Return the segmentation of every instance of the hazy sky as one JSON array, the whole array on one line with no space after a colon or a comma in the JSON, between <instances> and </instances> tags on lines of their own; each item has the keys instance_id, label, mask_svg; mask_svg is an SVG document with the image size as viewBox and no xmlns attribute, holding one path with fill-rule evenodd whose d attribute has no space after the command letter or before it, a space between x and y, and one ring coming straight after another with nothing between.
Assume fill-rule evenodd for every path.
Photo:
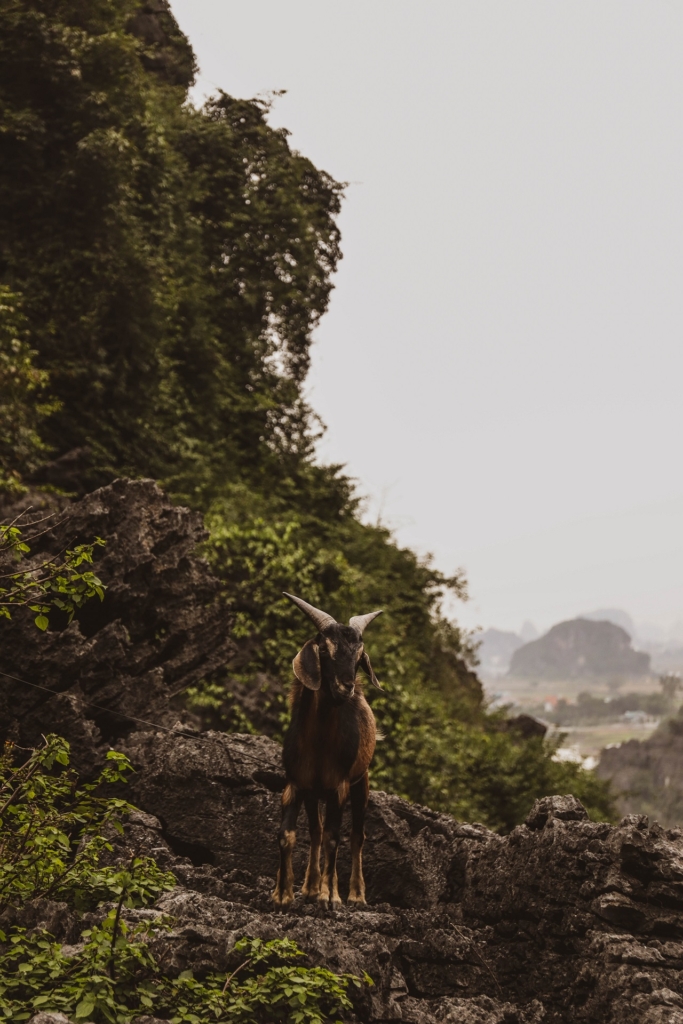
<instances>
[{"instance_id":1,"label":"hazy sky","mask_svg":"<svg viewBox=\"0 0 683 1024\"><path fill-rule=\"evenodd\" d=\"M172 0L173 10L195 47L201 67L200 95L219 87L241 97L284 88L270 122L291 129L291 144L349 186L341 220L344 255L329 312L318 331L310 383L310 399L328 426L320 458L344 462L369 497L369 515L395 526L399 540L434 556L441 569L466 568L473 600L456 611L465 624L517 629L527 617L541 627L598 607L623 607L637 620L669 625L683 616L683 344L683 4L640 0L497 0L349 0L332 4L317 0Z\"/></svg>"}]
</instances>

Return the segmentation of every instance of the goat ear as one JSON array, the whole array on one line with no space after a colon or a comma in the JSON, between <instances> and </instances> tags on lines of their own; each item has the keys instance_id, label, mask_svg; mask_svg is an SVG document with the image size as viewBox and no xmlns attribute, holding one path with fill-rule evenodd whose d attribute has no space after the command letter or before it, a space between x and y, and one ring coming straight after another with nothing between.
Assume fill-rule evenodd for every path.
<instances>
[{"instance_id":1,"label":"goat ear","mask_svg":"<svg viewBox=\"0 0 683 1024\"><path fill-rule=\"evenodd\" d=\"M359 666L369 678L372 684L381 690L382 688L374 672L368 655L365 651L358 662Z\"/></svg>"},{"instance_id":2,"label":"goat ear","mask_svg":"<svg viewBox=\"0 0 683 1024\"><path fill-rule=\"evenodd\" d=\"M319 648L314 640L309 640L293 659L293 668L295 676L303 685L312 690L318 690L321 685L321 674Z\"/></svg>"}]
</instances>

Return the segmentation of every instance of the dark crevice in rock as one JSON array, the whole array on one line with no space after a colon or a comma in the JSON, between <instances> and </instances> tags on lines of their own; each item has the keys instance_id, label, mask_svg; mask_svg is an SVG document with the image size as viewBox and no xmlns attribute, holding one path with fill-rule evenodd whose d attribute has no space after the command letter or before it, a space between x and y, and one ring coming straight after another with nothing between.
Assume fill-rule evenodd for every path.
<instances>
[{"instance_id":1,"label":"dark crevice in rock","mask_svg":"<svg viewBox=\"0 0 683 1024\"><path fill-rule=\"evenodd\" d=\"M209 847L197 842L190 842L174 836L165 830L163 836L176 856L188 858L195 867L206 865L215 866L215 858L213 853Z\"/></svg>"}]
</instances>

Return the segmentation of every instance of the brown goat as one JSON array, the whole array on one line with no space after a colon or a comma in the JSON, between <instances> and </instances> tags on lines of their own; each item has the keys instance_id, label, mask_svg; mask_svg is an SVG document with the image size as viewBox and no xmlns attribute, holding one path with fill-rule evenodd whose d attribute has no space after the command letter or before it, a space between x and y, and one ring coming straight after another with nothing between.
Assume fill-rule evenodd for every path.
<instances>
[{"instance_id":1,"label":"brown goat","mask_svg":"<svg viewBox=\"0 0 683 1024\"><path fill-rule=\"evenodd\" d=\"M354 617L346 627L296 596L285 594L313 620L319 631L297 654L293 663L295 679L290 693L291 721L284 740L283 761L287 780L282 799L282 821L279 835L280 863L273 900L284 906L294 899L292 857L296 836L296 824L302 802L306 808L311 840L309 861L302 890L303 896L336 905L341 903L338 891L336 861L344 805L350 797L352 820L351 846L352 862L349 902L365 903L365 887L362 869L362 848L365 837L364 824L369 792L368 768L375 749L376 731L373 713L356 681L358 667L364 671L374 685L380 688L362 641L363 630L380 612ZM321 821L320 800L326 803L324 829ZM324 848L324 865L322 875L319 869L321 844Z\"/></svg>"}]
</instances>

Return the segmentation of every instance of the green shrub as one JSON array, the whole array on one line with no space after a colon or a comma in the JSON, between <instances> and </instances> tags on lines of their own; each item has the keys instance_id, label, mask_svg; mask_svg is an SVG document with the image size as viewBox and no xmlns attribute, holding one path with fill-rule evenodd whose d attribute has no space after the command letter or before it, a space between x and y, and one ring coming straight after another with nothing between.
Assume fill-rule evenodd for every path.
<instances>
[{"instance_id":1,"label":"green shrub","mask_svg":"<svg viewBox=\"0 0 683 1024\"><path fill-rule=\"evenodd\" d=\"M132 769L124 755L110 750L104 769L92 783L80 784L69 767L69 743L56 736L48 736L44 745L17 767L14 748L8 744L0 761L0 909L20 908L37 897L63 900L76 912L99 910L100 922L81 930L78 943L66 949L46 931L15 926L0 934L0 1019L15 1022L28 1021L37 1010L61 1011L75 1020L127 1024L137 1016L151 1013L179 1024L204 1024L208 1022L315 1024L351 1007L347 989L362 982L354 976L297 964L303 954L291 940L238 940L232 955L242 961L229 976L213 974L198 980L188 971L169 978L150 945L170 927L173 920L160 914L140 920L134 910L150 905L176 884L173 875L161 871L152 859L136 856L124 867L104 862L115 851L108 835L123 831L122 819L133 809L124 799L102 795L107 785L122 784Z\"/></svg>"},{"instance_id":2,"label":"green shrub","mask_svg":"<svg viewBox=\"0 0 683 1024\"><path fill-rule=\"evenodd\" d=\"M113 909L99 926L82 931L82 948L74 955L65 956L60 945L44 932L29 935L23 930L15 928L0 957L0 1014L14 1022L28 1020L38 1010L60 1011L78 1020L127 1024L138 1015L153 1014L178 1024L206 1024L210 1021L243 1024L317 1024L352 1006L347 993L349 985L361 986L361 981L351 974L336 975L327 969L298 966L294 961L304 955L292 940L241 939L233 949L244 959L238 970L227 977L213 973L198 981L189 970L174 978L164 976L148 942L165 927L161 919L131 927L117 918Z\"/></svg>"},{"instance_id":3,"label":"green shrub","mask_svg":"<svg viewBox=\"0 0 683 1024\"><path fill-rule=\"evenodd\" d=\"M59 402L46 400L45 395L49 380L47 372L34 365L37 353L30 345L26 319L21 310L21 296L0 283L0 493L21 494L27 489L22 482L22 476L32 471L49 455L51 448L41 440L40 431L44 419L59 409Z\"/></svg>"},{"instance_id":4,"label":"green shrub","mask_svg":"<svg viewBox=\"0 0 683 1024\"><path fill-rule=\"evenodd\" d=\"M112 751L108 753L105 767L94 781L79 786L76 774L69 768L69 744L62 738L50 735L42 748L33 751L25 762L17 768L14 763L16 750L8 743L0 760L0 909L10 906L22 906L26 901L40 897L65 900L79 910L87 910L109 900L118 900L125 891L125 905L130 908L150 904L164 891L175 884L172 876L159 870L150 858L136 858L128 870L102 864L103 856L114 849L106 834L112 830L122 832L121 820L132 808L121 798L100 795L103 786L122 783L132 769L125 755Z\"/></svg>"},{"instance_id":5,"label":"green shrub","mask_svg":"<svg viewBox=\"0 0 683 1024\"><path fill-rule=\"evenodd\" d=\"M0 525L0 557L3 567L9 560L19 564L14 571L4 572L0 575L0 618L10 619L13 609L27 608L36 613L35 624L41 631L49 627L49 614L56 610L65 614L69 623L77 610L94 596L103 601L105 586L93 570L87 567L92 564L94 548L104 546L105 541L97 537L92 544L81 544L55 558L47 558L38 565L22 568L21 563L31 552L16 519L13 523Z\"/></svg>"}]
</instances>

